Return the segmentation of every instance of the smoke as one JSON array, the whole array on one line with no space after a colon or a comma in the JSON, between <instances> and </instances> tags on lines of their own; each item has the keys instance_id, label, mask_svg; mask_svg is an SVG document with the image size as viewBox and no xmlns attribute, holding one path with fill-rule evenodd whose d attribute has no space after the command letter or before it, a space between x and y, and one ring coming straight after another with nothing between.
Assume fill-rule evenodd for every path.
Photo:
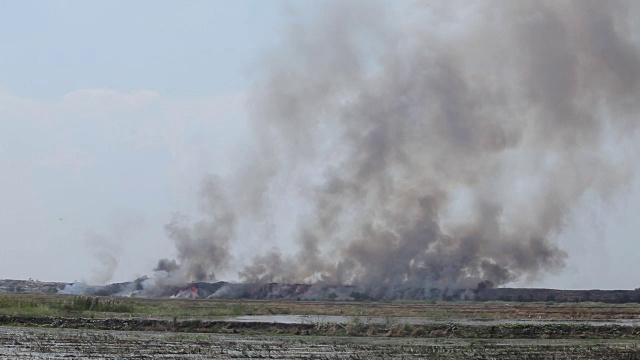
<instances>
[{"instance_id":1,"label":"smoke","mask_svg":"<svg viewBox=\"0 0 640 360\"><path fill-rule=\"evenodd\" d=\"M200 193L202 201L200 210L206 217L194 222L186 217L176 213L171 222L165 225L165 230L171 240L175 242L179 255L180 265L167 259L160 260L156 269L171 272L179 269L190 279L198 281L216 279L215 272L228 266L230 259L229 249L230 241L234 238L236 221L234 213L226 198L219 178L211 176L203 181L202 188Z\"/></svg>"},{"instance_id":2,"label":"smoke","mask_svg":"<svg viewBox=\"0 0 640 360\"><path fill-rule=\"evenodd\" d=\"M85 245L87 249L92 255L94 262L90 276L88 280L90 284L101 285L105 284L112 280L120 262L121 257L124 252L125 244L138 235L141 229L148 225L144 217L132 213L124 212L112 216L109 227L102 232L90 231L84 235Z\"/></svg>"},{"instance_id":3,"label":"smoke","mask_svg":"<svg viewBox=\"0 0 640 360\"><path fill-rule=\"evenodd\" d=\"M85 238L86 246L91 249L94 260L94 265L90 279L89 278L90 283L103 285L111 280L117 268L119 262L117 257L117 253L121 252L121 247L117 245L104 236L96 233L86 233Z\"/></svg>"},{"instance_id":4,"label":"smoke","mask_svg":"<svg viewBox=\"0 0 640 360\"><path fill-rule=\"evenodd\" d=\"M280 46L264 59L262 71L249 102L254 141L238 159L238 171L227 179L205 178L202 193L202 219L193 222L177 217L165 227L178 250L178 264L170 268L189 280L212 280L221 271L237 271L242 280L250 282L320 282L369 285L467 286L486 279L498 285L524 278L533 278L561 269L567 255L556 244L566 220L581 199L592 193L605 199L631 179L632 169L616 166L628 156L617 150L616 144L634 139L640 107L639 4L632 1L554 1L412 2L397 7L370 2L325 2L316 12L291 25Z\"/></svg>"},{"instance_id":5,"label":"smoke","mask_svg":"<svg viewBox=\"0 0 640 360\"><path fill-rule=\"evenodd\" d=\"M176 271L180 269L180 267L174 259L168 259L164 258L159 260L157 266L152 270L156 272L160 271L164 271L168 273Z\"/></svg>"}]
</instances>

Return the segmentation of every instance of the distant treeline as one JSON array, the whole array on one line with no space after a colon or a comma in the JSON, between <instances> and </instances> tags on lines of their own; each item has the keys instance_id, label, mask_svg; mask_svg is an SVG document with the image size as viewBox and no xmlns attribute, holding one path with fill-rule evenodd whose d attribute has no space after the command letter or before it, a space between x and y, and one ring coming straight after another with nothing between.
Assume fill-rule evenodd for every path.
<instances>
[{"instance_id":1,"label":"distant treeline","mask_svg":"<svg viewBox=\"0 0 640 360\"><path fill-rule=\"evenodd\" d=\"M547 289L525 288L486 288L478 291L475 296L475 301L507 301L530 302L546 302L550 301L557 302L592 302L615 303L640 303L640 289L632 290L565 290Z\"/></svg>"}]
</instances>

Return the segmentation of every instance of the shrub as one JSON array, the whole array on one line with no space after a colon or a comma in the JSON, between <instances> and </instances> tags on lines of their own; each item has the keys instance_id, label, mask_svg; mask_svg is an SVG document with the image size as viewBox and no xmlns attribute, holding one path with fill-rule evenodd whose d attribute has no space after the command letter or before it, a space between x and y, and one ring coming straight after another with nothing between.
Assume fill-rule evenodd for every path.
<instances>
[{"instance_id":1,"label":"shrub","mask_svg":"<svg viewBox=\"0 0 640 360\"><path fill-rule=\"evenodd\" d=\"M370 296L366 293L360 292L353 292L349 295L356 301L366 301L370 300Z\"/></svg>"}]
</instances>

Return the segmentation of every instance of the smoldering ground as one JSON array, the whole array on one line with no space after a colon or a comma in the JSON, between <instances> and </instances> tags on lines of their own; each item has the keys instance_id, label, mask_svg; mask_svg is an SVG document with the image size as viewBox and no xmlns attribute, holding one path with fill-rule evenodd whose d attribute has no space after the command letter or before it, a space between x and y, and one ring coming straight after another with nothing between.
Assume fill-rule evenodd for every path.
<instances>
[{"instance_id":1,"label":"smoldering ground","mask_svg":"<svg viewBox=\"0 0 640 360\"><path fill-rule=\"evenodd\" d=\"M406 2L394 6L366 1L321 3L315 13L293 19L279 46L260 61L261 69L247 107L251 113L252 133L243 153L238 155L236 173L224 178L213 175L204 180L200 193L201 213L197 218L178 215L165 227L178 252L176 262L165 261L157 268L183 280L214 280L219 273L237 271L240 279L249 282L323 282L360 285L467 286L485 278L499 285L561 269L567 255L554 241L562 235L565 219L586 194L607 198L632 179L635 169L619 165L628 157L618 145L635 140L640 104L639 3L634 1L556 1Z\"/></svg>"}]
</instances>

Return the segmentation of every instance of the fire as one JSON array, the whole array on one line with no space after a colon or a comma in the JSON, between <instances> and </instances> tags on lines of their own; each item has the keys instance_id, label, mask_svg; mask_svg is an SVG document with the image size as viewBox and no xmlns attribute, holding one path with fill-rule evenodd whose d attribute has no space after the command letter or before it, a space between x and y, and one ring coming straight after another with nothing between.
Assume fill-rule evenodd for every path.
<instances>
[{"instance_id":1,"label":"fire","mask_svg":"<svg viewBox=\"0 0 640 360\"><path fill-rule=\"evenodd\" d=\"M199 298L199 296L197 292L197 288L196 286L192 286L190 290L191 290L191 292L189 298L194 299Z\"/></svg>"}]
</instances>

